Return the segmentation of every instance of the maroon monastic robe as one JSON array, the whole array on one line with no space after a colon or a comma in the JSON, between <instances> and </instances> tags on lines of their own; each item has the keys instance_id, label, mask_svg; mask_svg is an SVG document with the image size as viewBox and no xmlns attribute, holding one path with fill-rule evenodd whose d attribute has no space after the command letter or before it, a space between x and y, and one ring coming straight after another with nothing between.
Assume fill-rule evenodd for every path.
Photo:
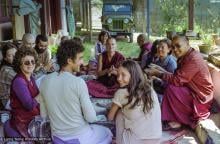
<instances>
[{"instance_id":1,"label":"maroon monastic robe","mask_svg":"<svg viewBox=\"0 0 220 144\"><path fill-rule=\"evenodd\" d=\"M96 80L91 80L87 82L88 90L89 90L89 94L95 97L104 98L112 98L115 92L119 87L117 84L117 80L115 75L107 76L109 75L105 75L100 77ZM102 53L102 66L103 64L102 70L107 69L108 69L112 66L118 68L119 64L125 59L123 55L116 51L110 62L107 56L107 52Z\"/></svg>"},{"instance_id":2,"label":"maroon monastic robe","mask_svg":"<svg viewBox=\"0 0 220 144\"><path fill-rule=\"evenodd\" d=\"M178 66L174 74L163 74L162 79L168 82L168 86L165 91L163 100L162 105L162 120L169 121L176 121L190 126L195 129L198 120L203 119L207 119L210 114L209 110L213 99L213 85L212 81L207 65L204 61L200 53L191 48L190 48L186 55L178 60Z\"/></svg>"}]
</instances>

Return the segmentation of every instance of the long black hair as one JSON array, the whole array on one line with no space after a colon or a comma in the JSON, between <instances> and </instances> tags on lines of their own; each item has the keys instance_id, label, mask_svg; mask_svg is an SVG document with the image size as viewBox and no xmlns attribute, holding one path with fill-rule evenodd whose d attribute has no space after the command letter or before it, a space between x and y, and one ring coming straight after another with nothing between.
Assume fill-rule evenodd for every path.
<instances>
[{"instance_id":1,"label":"long black hair","mask_svg":"<svg viewBox=\"0 0 220 144\"><path fill-rule=\"evenodd\" d=\"M150 64L150 62L151 64L153 60L156 56L157 52L157 48L160 41L159 39L158 39L154 41L152 45L151 51L148 53L148 57L146 61L146 64L144 68L147 68Z\"/></svg>"},{"instance_id":2,"label":"long black hair","mask_svg":"<svg viewBox=\"0 0 220 144\"><path fill-rule=\"evenodd\" d=\"M169 51L168 55L172 54L171 47L171 40L166 38L161 40L160 40L158 44L159 46L161 43L165 43L170 50L170 53Z\"/></svg>"},{"instance_id":3,"label":"long black hair","mask_svg":"<svg viewBox=\"0 0 220 144\"><path fill-rule=\"evenodd\" d=\"M127 87L128 89L129 94L128 98L128 102L125 106L129 104L131 104L130 109L131 107L131 109L140 104L140 102L143 102L144 106L143 107L143 112L148 112L152 109L153 105L153 100L151 94L151 87L150 82L146 79L140 66L136 61L130 60L126 60L120 65L124 68L127 69L131 76L130 81ZM133 103L133 99L135 100Z\"/></svg>"},{"instance_id":4,"label":"long black hair","mask_svg":"<svg viewBox=\"0 0 220 144\"><path fill-rule=\"evenodd\" d=\"M2 50L2 54L3 58L2 62L0 66L0 70L4 65L12 66L12 64L11 64L5 60L5 59L7 55L7 51L14 48L15 49L17 50L17 48L13 43L10 42L6 43L4 46L3 44Z\"/></svg>"}]
</instances>

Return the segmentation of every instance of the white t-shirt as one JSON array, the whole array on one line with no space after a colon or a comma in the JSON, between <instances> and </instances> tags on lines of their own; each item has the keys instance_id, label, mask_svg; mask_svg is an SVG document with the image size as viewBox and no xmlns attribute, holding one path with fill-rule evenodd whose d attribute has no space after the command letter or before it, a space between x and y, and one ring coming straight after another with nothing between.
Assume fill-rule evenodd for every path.
<instances>
[{"instance_id":1,"label":"white t-shirt","mask_svg":"<svg viewBox=\"0 0 220 144\"><path fill-rule=\"evenodd\" d=\"M81 134L87 130L88 130L89 126L88 122L93 122L97 120L96 113L90 100L87 87L83 79L75 76L68 72L63 72L59 73L55 72L46 76L42 81L40 87L40 109L42 117L49 116L52 131L52 135L64 138L62 139L73 137L77 135Z\"/></svg>"},{"instance_id":2,"label":"white t-shirt","mask_svg":"<svg viewBox=\"0 0 220 144\"><path fill-rule=\"evenodd\" d=\"M130 129L132 133L134 133L138 139L156 139L161 137L162 133L161 116L161 112L159 102L156 94L154 90L152 89L151 95L153 99L153 108L147 113L148 112L144 113L143 110L143 105L142 101L141 104L136 106L132 109L130 109L131 104L127 105L126 105L128 101L127 97L129 94L126 88L122 89L119 89L115 94L113 99L113 103L114 103L120 107L122 108L122 112L124 117L125 123L125 129Z\"/></svg>"}]
</instances>

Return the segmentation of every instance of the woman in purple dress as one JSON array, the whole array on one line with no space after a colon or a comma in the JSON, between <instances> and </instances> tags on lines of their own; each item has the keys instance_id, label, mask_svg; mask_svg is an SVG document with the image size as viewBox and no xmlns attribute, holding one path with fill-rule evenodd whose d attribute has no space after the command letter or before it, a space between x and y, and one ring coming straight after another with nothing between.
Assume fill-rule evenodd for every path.
<instances>
[{"instance_id":1,"label":"woman in purple dress","mask_svg":"<svg viewBox=\"0 0 220 144\"><path fill-rule=\"evenodd\" d=\"M23 47L22 47L16 52L15 57L13 64L14 64L14 70L18 73L15 77L12 82L10 94L11 108L12 108L11 115L11 119L6 122L4 126L5 133L7 137L30 137L28 133L28 125L34 117L34 116L39 115L39 105L37 96L39 92L39 91L36 85L35 80L32 75L35 68L35 66L37 59L37 54L35 50L34 49L30 49Z\"/></svg>"}]
</instances>

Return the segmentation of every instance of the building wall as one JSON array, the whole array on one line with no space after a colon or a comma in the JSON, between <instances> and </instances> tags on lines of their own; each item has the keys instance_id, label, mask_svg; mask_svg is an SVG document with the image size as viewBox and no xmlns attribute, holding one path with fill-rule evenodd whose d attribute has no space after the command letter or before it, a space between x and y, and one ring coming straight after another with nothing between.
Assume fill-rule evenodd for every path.
<instances>
[{"instance_id":1,"label":"building wall","mask_svg":"<svg viewBox=\"0 0 220 144\"><path fill-rule=\"evenodd\" d=\"M15 19L14 22L13 33L14 31L14 39L19 40L21 40L23 35L25 32L25 31L24 16L20 16L15 13L14 18Z\"/></svg>"}]
</instances>

